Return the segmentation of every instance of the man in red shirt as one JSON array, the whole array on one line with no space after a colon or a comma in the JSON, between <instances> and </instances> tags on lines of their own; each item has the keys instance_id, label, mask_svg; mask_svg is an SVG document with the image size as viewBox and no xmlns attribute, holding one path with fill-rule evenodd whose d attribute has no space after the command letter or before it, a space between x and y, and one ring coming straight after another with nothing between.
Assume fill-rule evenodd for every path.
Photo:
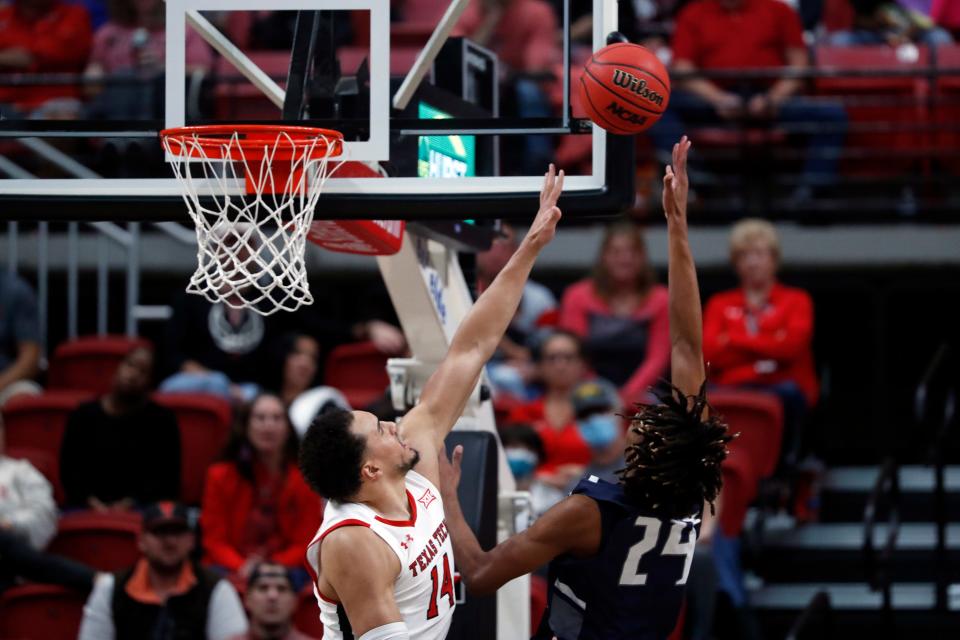
<instances>
[{"instance_id":1,"label":"man in red shirt","mask_svg":"<svg viewBox=\"0 0 960 640\"><path fill-rule=\"evenodd\" d=\"M59 0L17 0L0 8L0 74L23 73L31 74L48 73L81 73L86 64L92 42L92 28L87 10L81 5L67 4ZM35 86L11 86L5 83L0 89L0 104L10 104L20 111L31 112L53 99L74 105L66 111L79 112L79 85Z\"/></svg>"},{"instance_id":2,"label":"man in red shirt","mask_svg":"<svg viewBox=\"0 0 960 640\"><path fill-rule=\"evenodd\" d=\"M793 199L808 200L814 187L831 185L835 180L839 155L846 129L846 115L841 105L798 97L803 82L785 74L780 77L744 81L695 77L678 82L667 111L650 133L657 148L668 155L673 143L685 131L684 122L711 126L723 122L776 122L783 125L797 125L798 133L814 122L817 129L809 134L806 159L800 188ZM780 0L694 0L678 14L672 44L675 73L723 71L742 69L779 69L795 72L807 69L808 61L800 20L796 12Z\"/></svg>"}]
</instances>

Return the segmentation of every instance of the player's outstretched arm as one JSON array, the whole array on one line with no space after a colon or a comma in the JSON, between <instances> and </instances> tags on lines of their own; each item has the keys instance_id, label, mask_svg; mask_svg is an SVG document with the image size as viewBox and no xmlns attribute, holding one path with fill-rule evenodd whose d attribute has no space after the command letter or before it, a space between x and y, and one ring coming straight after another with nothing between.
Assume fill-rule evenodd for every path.
<instances>
[{"instance_id":1,"label":"player's outstretched arm","mask_svg":"<svg viewBox=\"0 0 960 640\"><path fill-rule=\"evenodd\" d=\"M483 367L492 356L516 311L530 272L538 254L553 238L561 213L556 203L562 192L564 171L557 172L551 163L540 197L540 208L527 234L514 254L500 273L476 301L455 334L447 354L423 389L419 404L402 420L403 439L419 447L423 461L431 466L444 439L460 416L477 382ZM426 440L432 443L432 450L425 450Z\"/></svg>"},{"instance_id":2,"label":"player's outstretched arm","mask_svg":"<svg viewBox=\"0 0 960 640\"><path fill-rule=\"evenodd\" d=\"M333 531L323 542L321 549L321 574L318 585L322 592L337 599L342 603L354 633L354 637L359 637L368 631L392 623L402 623L403 619L396 604L394 594L395 581L400 571L399 559L368 527L352 526Z\"/></svg>"},{"instance_id":3,"label":"player's outstretched arm","mask_svg":"<svg viewBox=\"0 0 960 640\"><path fill-rule=\"evenodd\" d=\"M554 558L565 553L592 554L599 548L601 532L600 513L595 501L585 496L575 495L568 497L543 514L530 528L504 541L489 551L484 551L464 518L457 496L463 447L454 448L452 464L442 450L438 457L441 480L440 487L444 504L445 520L453 545L457 568L472 594L481 595L492 593L512 579L527 574L544 565Z\"/></svg>"},{"instance_id":4,"label":"player's outstretched arm","mask_svg":"<svg viewBox=\"0 0 960 640\"><path fill-rule=\"evenodd\" d=\"M668 274L670 335L671 341L671 372L673 384L686 395L696 395L705 379L705 372L702 349L702 312L696 270L688 240L687 207L689 184L686 167L691 141L685 136L673 147L672 164L666 167L663 182L663 206L668 228L669 262Z\"/></svg>"}]
</instances>

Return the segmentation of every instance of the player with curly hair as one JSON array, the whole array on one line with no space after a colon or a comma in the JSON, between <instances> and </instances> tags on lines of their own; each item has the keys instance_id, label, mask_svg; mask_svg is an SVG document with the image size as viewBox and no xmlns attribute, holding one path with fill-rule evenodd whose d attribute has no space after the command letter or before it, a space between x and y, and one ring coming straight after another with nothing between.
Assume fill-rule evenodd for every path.
<instances>
[{"instance_id":1,"label":"player with curly hair","mask_svg":"<svg viewBox=\"0 0 960 640\"><path fill-rule=\"evenodd\" d=\"M452 465L440 455L442 495L459 570L470 592L475 595L493 592L505 583L549 563L549 606L535 638L565 640L642 640L668 637L677 621L702 519L708 517L703 506L710 505L710 516L722 484L721 467L730 437L725 424L710 413L705 394L701 309L695 266L687 237L687 155L691 143L684 137L673 149L672 165L665 169L663 199L669 242L669 304L672 392L661 396L659 405L640 406L631 419L625 454L626 466L615 485L591 475L580 482L571 495L540 517L531 527L486 552L482 549L465 521L456 497L462 447L455 448Z\"/></svg>"},{"instance_id":2,"label":"player with curly hair","mask_svg":"<svg viewBox=\"0 0 960 640\"><path fill-rule=\"evenodd\" d=\"M301 444L300 465L304 477L315 491L328 500L322 525L306 551L324 626L324 640L355 638L363 640L440 640L446 637L455 604L453 552L444 521L444 506L439 492L438 459L445 438L460 417L487 361L491 358L516 311L535 258L552 239L562 213L556 205L563 187L563 171L557 174L551 164L540 197L540 209L524 240L493 282L476 301L455 334L445 357L424 387L417 405L403 419L402 424L378 420L371 412L333 410L320 415L309 428Z\"/></svg>"}]
</instances>

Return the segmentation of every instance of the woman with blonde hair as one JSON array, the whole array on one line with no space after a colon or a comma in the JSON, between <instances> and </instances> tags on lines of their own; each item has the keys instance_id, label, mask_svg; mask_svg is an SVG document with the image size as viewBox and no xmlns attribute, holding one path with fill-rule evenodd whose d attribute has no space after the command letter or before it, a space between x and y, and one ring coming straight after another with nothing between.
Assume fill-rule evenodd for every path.
<instances>
[{"instance_id":1,"label":"woman with blonde hair","mask_svg":"<svg viewBox=\"0 0 960 640\"><path fill-rule=\"evenodd\" d=\"M667 288L656 283L655 275L649 263L642 230L631 223L616 223L606 230L592 275L568 287L562 299L559 326L582 337L585 355L596 373L618 386L625 407L647 399L649 390L668 374L670 350Z\"/></svg>"},{"instance_id":2,"label":"woman with blonde hair","mask_svg":"<svg viewBox=\"0 0 960 640\"><path fill-rule=\"evenodd\" d=\"M730 237L730 259L741 283L738 288L715 294L707 303L704 316L704 356L710 367L710 379L714 384L763 389L777 395L783 404L785 419L784 450L787 456L797 453L800 422L806 410L817 402L818 388L812 352L813 320L813 303L807 291L778 283L777 276L781 253L779 239L772 224L763 219L743 219L733 227Z\"/></svg>"}]
</instances>

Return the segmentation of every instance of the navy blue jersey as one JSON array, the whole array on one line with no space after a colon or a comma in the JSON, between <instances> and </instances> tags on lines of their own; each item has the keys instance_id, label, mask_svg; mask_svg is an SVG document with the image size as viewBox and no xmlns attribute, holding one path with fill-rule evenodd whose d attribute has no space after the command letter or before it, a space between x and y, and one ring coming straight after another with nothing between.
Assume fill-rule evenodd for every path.
<instances>
[{"instance_id":1,"label":"navy blue jersey","mask_svg":"<svg viewBox=\"0 0 960 640\"><path fill-rule=\"evenodd\" d=\"M535 639L582 640L658 640L668 637L677 621L700 527L700 506L692 507L690 517L679 519L664 518L630 503L619 486L590 475L579 483L572 493L586 495L595 500L600 510L602 531L600 546L596 554L588 557L560 556L549 564L549 605Z\"/></svg>"}]
</instances>

